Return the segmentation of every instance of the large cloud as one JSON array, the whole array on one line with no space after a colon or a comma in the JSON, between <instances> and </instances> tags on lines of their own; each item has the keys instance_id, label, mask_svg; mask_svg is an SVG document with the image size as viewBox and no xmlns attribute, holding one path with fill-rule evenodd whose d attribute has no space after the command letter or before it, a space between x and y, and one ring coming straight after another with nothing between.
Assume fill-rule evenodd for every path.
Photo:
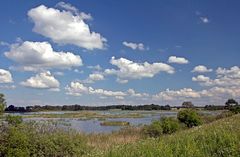
<instances>
[{"instance_id":1,"label":"large cloud","mask_svg":"<svg viewBox=\"0 0 240 157\"><path fill-rule=\"evenodd\" d=\"M70 68L74 66L81 66L82 62L81 57L70 52L58 52L54 51L51 45L47 42L36 42L26 41L21 44L15 44L11 45L10 51L4 53L6 57L20 64L21 68L24 70L28 71L32 71L41 69L60 68Z\"/></svg>"},{"instance_id":2,"label":"large cloud","mask_svg":"<svg viewBox=\"0 0 240 157\"><path fill-rule=\"evenodd\" d=\"M0 83L9 83L13 82L12 76L10 72L6 70L2 69L0 69Z\"/></svg>"},{"instance_id":3,"label":"large cloud","mask_svg":"<svg viewBox=\"0 0 240 157\"><path fill-rule=\"evenodd\" d=\"M64 3L62 4L63 3L59 4L62 8L68 8L68 10L65 10L61 11L57 9L53 8L47 8L46 6L42 5L32 9L28 12L28 16L31 18L34 23L34 26L33 31L51 39L55 42L61 44L71 44L84 48L91 50L96 49L103 49L105 45L106 39L102 37L99 33L92 32L90 29L88 24L86 24L84 20L88 19L90 17L85 15L88 15L84 13L75 14L75 15L70 11L71 9L76 11L76 7L75 9L71 6Z\"/></svg>"},{"instance_id":4,"label":"large cloud","mask_svg":"<svg viewBox=\"0 0 240 157\"><path fill-rule=\"evenodd\" d=\"M180 99L195 98L200 98L201 95L196 91L190 88L182 88L184 89L176 90L172 90L168 89L157 94L153 96L153 98L161 100L174 100L178 99L182 98Z\"/></svg>"},{"instance_id":5,"label":"large cloud","mask_svg":"<svg viewBox=\"0 0 240 157\"><path fill-rule=\"evenodd\" d=\"M101 89L95 89L91 87L87 87L82 84L83 83L77 82L71 82L69 86L68 84L65 89L66 89L68 95L79 96L81 96L83 94L93 94L103 96L119 98L123 98L123 96L126 96L126 93L119 91L113 91Z\"/></svg>"},{"instance_id":6,"label":"large cloud","mask_svg":"<svg viewBox=\"0 0 240 157\"><path fill-rule=\"evenodd\" d=\"M126 91L114 91L102 89L95 89L92 87L88 87L81 83L82 82L74 81L76 82L71 82L69 86L68 84L65 88L66 92L66 94L76 96L80 96L84 94L97 95L101 97L113 97L117 99L125 99L127 97L146 98L149 97L149 94L145 93L138 93L133 89L129 89Z\"/></svg>"},{"instance_id":7,"label":"large cloud","mask_svg":"<svg viewBox=\"0 0 240 157\"><path fill-rule=\"evenodd\" d=\"M222 68L218 68L216 71L217 77L215 79L211 79L208 77L201 75L196 76L198 77L193 77L192 80L200 83L201 85L206 86L214 86L229 87L239 87L240 89L240 68L236 66L235 66L228 69Z\"/></svg>"},{"instance_id":8,"label":"large cloud","mask_svg":"<svg viewBox=\"0 0 240 157\"><path fill-rule=\"evenodd\" d=\"M60 90L59 89L60 84L58 80L54 78L54 76L48 71L44 72L42 72L38 74L36 74L36 76L31 77L25 81L20 83L22 85L26 87L41 89L48 89L56 91Z\"/></svg>"},{"instance_id":9,"label":"large cloud","mask_svg":"<svg viewBox=\"0 0 240 157\"><path fill-rule=\"evenodd\" d=\"M191 79L196 82L205 87L204 89L200 90L194 90L190 88L185 88L177 90L172 90L166 89L168 90L160 92L157 94L152 96L155 100L160 101L168 102L177 104L187 100L191 101L200 102L205 105L207 104L205 103L210 103L220 105L218 104L223 105L225 101L229 98L233 98L240 99L240 69L238 66L234 66L228 69L219 67L216 71L216 75L217 75L215 79L211 79L211 78L203 75L199 75ZM206 70L201 71L200 69L201 73L202 72Z\"/></svg>"},{"instance_id":10,"label":"large cloud","mask_svg":"<svg viewBox=\"0 0 240 157\"><path fill-rule=\"evenodd\" d=\"M223 105L228 98L233 98L239 99L240 97L240 88L238 87L234 87L234 86L226 88L227 87L219 87L215 86L217 87L210 87L212 88L197 91L190 88L185 88L177 90L170 90L168 89L164 91L159 92L159 93L152 96L155 101L163 103L169 103L172 105L182 105L180 104L184 101L190 101L197 102L199 103L195 105L207 105L211 103L217 105Z\"/></svg>"},{"instance_id":11,"label":"large cloud","mask_svg":"<svg viewBox=\"0 0 240 157\"><path fill-rule=\"evenodd\" d=\"M115 59L115 57L112 57L110 61L111 64L116 66L120 69L107 69L105 70L105 74L110 75L117 75L120 79L119 81L123 79L123 80L130 79L136 79L149 78L153 77L160 72L166 72L170 74L174 73L174 68L167 64L163 63L153 63L151 64L147 62L141 63L137 63L124 58Z\"/></svg>"},{"instance_id":12,"label":"large cloud","mask_svg":"<svg viewBox=\"0 0 240 157\"><path fill-rule=\"evenodd\" d=\"M169 63L184 64L188 64L190 62L188 60L182 57L170 56L168 60Z\"/></svg>"}]
</instances>

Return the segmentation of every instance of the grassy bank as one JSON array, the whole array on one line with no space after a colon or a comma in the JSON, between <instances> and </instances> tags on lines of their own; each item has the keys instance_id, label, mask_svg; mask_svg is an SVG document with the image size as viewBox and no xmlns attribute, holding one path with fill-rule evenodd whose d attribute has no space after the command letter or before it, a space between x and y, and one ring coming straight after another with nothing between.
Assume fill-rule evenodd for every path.
<instances>
[{"instance_id":1,"label":"grassy bank","mask_svg":"<svg viewBox=\"0 0 240 157\"><path fill-rule=\"evenodd\" d=\"M153 157L157 156L170 157L203 157L207 156L220 157L236 157L240 155L240 114L231 117L219 119L200 126L189 129L185 128L171 134L162 134L157 138L150 138L144 135L142 128L134 127L130 126L119 131L108 134L85 134L70 130L62 130L51 125L35 123L22 123L18 122L12 117L10 125L2 124L0 128L0 156L11 156L18 157L22 156L26 157L31 156L72 156L121 157L134 157L138 156L145 157ZM172 124L168 122L167 124Z\"/></svg>"},{"instance_id":2,"label":"grassy bank","mask_svg":"<svg viewBox=\"0 0 240 157\"><path fill-rule=\"evenodd\" d=\"M180 131L174 134L170 135L161 136L160 138L154 139L152 138L139 141L137 143L122 145L116 147L108 151L104 156L113 157L134 157L139 156L154 157L158 156L165 157L177 157L181 156L186 157L204 157L208 156L215 157L235 157L240 156L240 114L227 118L222 119L209 124L204 125L191 129Z\"/></svg>"}]
</instances>

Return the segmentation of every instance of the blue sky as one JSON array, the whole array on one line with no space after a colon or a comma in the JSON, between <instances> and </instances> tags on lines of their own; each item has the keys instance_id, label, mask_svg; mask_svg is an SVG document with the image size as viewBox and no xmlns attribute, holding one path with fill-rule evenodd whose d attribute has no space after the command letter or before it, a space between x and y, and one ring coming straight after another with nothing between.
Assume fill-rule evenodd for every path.
<instances>
[{"instance_id":1,"label":"blue sky","mask_svg":"<svg viewBox=\"0 0 240 157\"><path fill-rule=\"evenodd\" d=\"M1 21L0 36L0 91L5 94L9 105L13 104L17 106L36 105L65 105L78 104L82 105L145 104L153 103L162 104L179 105L184 101L192 101L197 105L215 104L223 105L227 98L234 98L240 101L240 69L239 64L240 52L240 38L239 1L229 1L225 0L213 1L194 1L186 0L182 1L172 0L113 1L107 0L101 1L85 1L81 0L73 1L29 1L22 3L18 1L11 0L2 3L0 7L1 12L0 17Z\"/></svg>"}]
</instances>

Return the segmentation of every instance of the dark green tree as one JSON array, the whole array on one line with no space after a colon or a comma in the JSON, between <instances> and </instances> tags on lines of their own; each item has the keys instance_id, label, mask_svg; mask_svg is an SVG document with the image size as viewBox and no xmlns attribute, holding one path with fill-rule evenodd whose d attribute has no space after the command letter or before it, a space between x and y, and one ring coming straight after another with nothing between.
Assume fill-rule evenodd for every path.
<instances>
[{"instance_id":1,"label":"dark green tree","mask_svg":"<svg viewBox=\"0 0 240 157\"><path fill-rule=\"evenodd\" d=\"M197 126L202 124L202 122L201 118L197 112L195 110L191 109L185 109L180 111L179 111L177 116L178 120L186 125L186 126L190 128L191 127Z\"/></svg>"},{"instance_id":2,"label":"dark green tree","mask_svg":"<svg viewBox=\"0 0 240 157\"><path fill-rule=\"evenodd\" d=\"M191 101L187 101L182 103L182 107L187 108L193 108L194 106L192 102Z\"/></svg>"},{"instance_id":3,"label":"dark green tree","mask_svg":"<svg viewBox=\"0 0 240 157\"><path fill-rule=\"evenodd\" d=\"M238 102L236 100L232 99L228 99L225 104L227 107L232 107L230 106L238 105Z\"/></svg>"}]
</instances>

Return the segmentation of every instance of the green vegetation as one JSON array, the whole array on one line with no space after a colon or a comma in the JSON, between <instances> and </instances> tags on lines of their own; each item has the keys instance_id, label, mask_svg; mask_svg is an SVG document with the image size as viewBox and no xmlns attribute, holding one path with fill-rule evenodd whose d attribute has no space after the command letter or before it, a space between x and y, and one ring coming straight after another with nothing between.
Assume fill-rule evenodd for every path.
<instances>
[{"instance_id":1,"label":"green vegetation","mask_svg":"<svg viewBox=\"0 0 240 157\"><path fill-rule=\"evenodd\" d=\"M105 126L128 126L131 124L129 122L121 121L103 121L105 122L101 122L100 125Z\"/></svg>"},{"instance_id":2,"label":"green vegetation","mask_svg":"<svg viewBox=\"0 0 240 157\"><path fill-rule=\"evenodd\" d=\"M161 120L161 124L163 131L164 134L170 134L175 132L180 129L180 125L178 121L179 120L177 120L173 118L162 118Z\"/></svg>"},{"instance_id":3,"label":"green vegetation","mask_svg":"<svg viewBox=\"0 0 240 157\"><path fill-rule=\"evenodd\" d=\"M163 130L161 124L161 122L159 121L153 121L152 124L145 126L143 129L144 134L145 134L151 137L157 137L163 134Z\"/></svg>"},{"instance_id":4,"label":"green vegetation","mask_svg":"<svg viewBox=\"0 0 240 157\"><path fill-rule=\"evenodd\" d=\"M177 119L175 119L171 117L166 117L162 118L163 119L157 121L153 121L152 124L144 126L143 131L145 135L152 137L158 137L163 134L171 134L175 132L180 129L180 125Z\"/></svg>"},{"instance_id":5,"label":"green vegetation","mask_svg":"<svg viewBox=\"0 0 240 157\"><path fill-rule=\"evenodd\" d=\"M36 117L45 118L74 118L86 120L98 118L98 119L111 118L142 118L143 116L142 114L136 113L130 113L112 114L104 114L100 112L94 111L75 111L77 112L72 112L60 114L55 114L51 113L47 114L36 114L24 116L24 118L38 118Z\"/></svg>"},{"instance_id":6,"label":"green vegetation","mask_svg":"<svg viewBox=\"0 0 240 157\"><path fill-rule=\"evenodd\" d=\"M0 92L0 115L3 113L6 105L6 103L5 99L4 94L1 94Z\"/></svg>"},{"instance_id":7,"label":"green vegetation","mask_svg":"<svg viewBox=\"0 0 240 157\"><path fill-rule=\"evenodd\" d=\"M183 110L179 111L179 112L177 116L177 118L178 118L180 122L182 122L188 126L188 127L192 127L197 126L202 124L202 121L200 115L194 110L190 109L187 109Z\"/></svg>"},{"instance_id":8,"label":"green vegetation","mask_svg":"<svg viewBox=\"0 0 240 157\"><path fill-rule=\"evenodd\" d=\"M122 130L107 134L88 134L80 133L70 129L61 129L55 125L56 121L49 120L49 123L23 122L22 116L3 115L5 121L0 121L0 156L7 157L26 157L45 156L49 157L54 156L69 157L67 156L100 157L134 157L138 156L145 157L153 157L157 156L170 157L203 157L207 156L216 157L237 157L240 153L240 113L240 108L237 102L233 99L229 99L226 104L229 110L217 115L210 115L200 114L192 108L191 102L185 102L185 109L178 112L177 118L167 117L160 119L142 127L134 127L130 126L129 122L121 121L106 121L107 118L136 118L143 117L144 113L128 112L109 114L103 114L99 112L85 111L71 113L57 114L38 114L23 117L61 118L58 120L62 125L65 124L65 118L76 118L82 120L87 120L93 118L102 119L101 125L106 126L125 126ZM1 93L0 98L0 112L2 113L6 104L4 97Z\"/></svg>"},{"instance_id":9,"label":"green vegetation","mask_svg":"<svg viewBox=\"0 0 240 157\"><path fill-rule=\"evenodd\" d=\"M62 130L53 125L49 125L45 123L34 123L36 122L21 123L21 117L17 116L7 116L7 120L8 124L2 123L0 127L0 156L11 156L18 157L22 156L26 157L31 156L94 156L103 157L101 156L111 157L123 157L148 156L153 157L158 156L169 157L181 156L200 157L211 156L216 157L220 156L224 157L233 156L231 157L238 156L240 153L239 146L240 148L240 114L227 117L231 115L224 113L227 118L219 119L218 115L212 117L214 122L188 129L185 127L181 127L181 123L176 119L170 117L155 121L150 125L143 128L139 127L127 127L119 131L108 134L85 134L76 132L72 130ZM147 136L156 137L151 139Z\"/></svg>"},{"instance_id":10,"label":"green vegetation","mask_svg":"<svg viewBox=\"0 0 240 157\"><path fill-rule=\"evenodd\" d=\"M232 99L228 99L225 104L227 107L236 106L238 105L238 102L236 100Z\"/></svg>"},{"instance_id":11,"label":"green vegetation","mask_svg":"<svg viewBox=\"0 0 240 157\"><path fill-rule=\"evenodd\" d=\"M9 125L2 125L0 128L0 156L20 157L37 156L80 156L88 152L89 148L86 144L86 138L82 135L78 133L71 131L65 131L54 128L51 127L33 123L29 124Z\"/></svg>"},{"instance_id":12,"label":"green vegetation","mask_svg":"<svg viewBox=\"0 0 240 157\"><path fill-rule=\"evenodd\" d=\"M231 117L219 120L209 124L181 131L169 136L162 136L156 139L152 138L139 141L135 143L131 144L122 145L114 148L108 151L104 156L111 157L135 157L140 156L145 157L154 157L158 156L165 157L205 157L209 156L214 157L235 157L239 156L240 152L240 124L240 115L236 115Z\"/></svg>"},{"instance_id":13,"label":"green vegetation","mask_svg":"<svg viewBox=\"0 0 240 157\"><path fill-rule=\"evenodd\" d=\"M6 118L7 123L10 125L14 125L15 126L21 124L23 121L21 116L19 116L7 115Z\"/></svg>"},{"instance_id":14,"label":"green vegetation","mask_svg":"<svg viewBox=\"0 0 240 157\"><path fill-rule=\"evenodd\" d=\"M234 106L232 106L229 110L234 113L236 114L240 113L240 106L238 105Z\"/></svg>"}]
</instances>

